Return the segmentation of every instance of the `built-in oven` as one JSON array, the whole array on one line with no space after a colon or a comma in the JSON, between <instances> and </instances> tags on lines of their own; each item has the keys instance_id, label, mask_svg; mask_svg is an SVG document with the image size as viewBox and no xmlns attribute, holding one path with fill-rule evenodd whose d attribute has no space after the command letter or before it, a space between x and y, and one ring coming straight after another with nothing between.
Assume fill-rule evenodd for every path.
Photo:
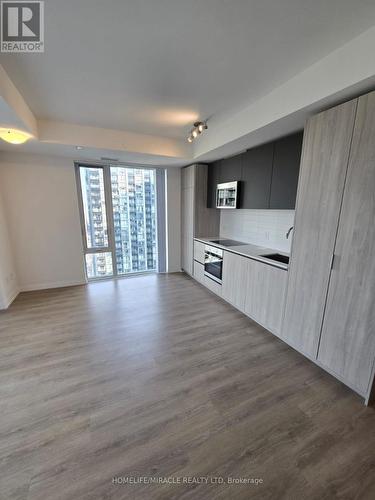
<instances>
[{"instance_id":1,"label":"built-in oven","mask_svg":"<svg viewBox=\"0 0 375 500\"><path fill-rule=\"evenodd\" d=\"M218 283L222 284L223 257L223 250L219 248L207 245L205 245L204 270L205 275Z\"/></svg>"}]
</instances>

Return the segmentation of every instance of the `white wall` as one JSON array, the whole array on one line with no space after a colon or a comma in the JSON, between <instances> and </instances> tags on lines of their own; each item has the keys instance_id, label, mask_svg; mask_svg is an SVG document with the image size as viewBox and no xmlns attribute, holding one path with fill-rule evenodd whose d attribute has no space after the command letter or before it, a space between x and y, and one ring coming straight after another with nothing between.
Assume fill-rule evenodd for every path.
<instances>
[{"instance_id":1,"label":"white wall","mask_svg":"<svg viewBox=\"0 0 375 500\"><path fill-rule=\"evenodd\" d=\"M83 253L74 166L71 159L61 157L3 152L0 156L0 189L2 193L6 217L18 280L19 289L23 291L73 285L86 282L84 268ZM167 272L180 271L180 168L173 167L166 169L167 226ZM1 247L3 248L1 232L0 234ZM0 224L3 224L0 212Z\"/></svg>"},{"instance_id":2,"label":"white wall","mask_svg":"<svg viewBox=\"0 0 375 500\"><path fill-rule=\"evenodd\" d=\"M221 210L220 231L220 236L238 240L257 245L267 247L272 249L289 253L293 234L292 232L288 240L285 235L287 231L294 223L294 210L262 210L240 209L238 210Z\"/></svg>"},{"instance_id":3,"label":"white wall","mask_svg":"<svg viewBox=\"0 0 375 500\"><path fill-rule=\"evenodd\" d=\"M0 157L0 182L19 284L21 290L41 289L76 284L85 282L82 245L75 179L73 162L69 159L35 155L2 153Z\"/></svg>"},{"instance_id":4,"label":"white wall","mask_svg":"<svg viewBox=\"0 0 375 500\"><path fill-rule=\"evenodd\" d=\"M16 272L14 263L7 222L1 192L0 193L0 309L5 309L11 303L18 293L18 286Z\"/></svg>"},{"instance_id":5,"label":"white wall","mask_svg":"<svg viewBox=\"0 0 375 500\"><path fill-rule=\"evenodd\" d=\"M171 167L166 169L167 176L166 191L167 240L167 272L176 272L181 271L181 168Z\"/></svg>"}]
</instances>

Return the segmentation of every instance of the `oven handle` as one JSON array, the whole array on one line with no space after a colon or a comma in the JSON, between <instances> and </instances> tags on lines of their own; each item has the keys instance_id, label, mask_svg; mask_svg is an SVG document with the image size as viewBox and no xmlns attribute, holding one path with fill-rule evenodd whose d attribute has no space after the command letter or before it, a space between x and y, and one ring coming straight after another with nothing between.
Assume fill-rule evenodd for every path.
<instances>
[{"instance_id":1,"label":"oven handle","mask_svg":"<svg viewBox=\"0 0 375 500\"><path fill-rule=\"evenodd\" d=\"M205 251L205 255L210 256L216 257L220 259L224 258L219 254L214 253L207 251Z\"/></svg>"}]
</instances>

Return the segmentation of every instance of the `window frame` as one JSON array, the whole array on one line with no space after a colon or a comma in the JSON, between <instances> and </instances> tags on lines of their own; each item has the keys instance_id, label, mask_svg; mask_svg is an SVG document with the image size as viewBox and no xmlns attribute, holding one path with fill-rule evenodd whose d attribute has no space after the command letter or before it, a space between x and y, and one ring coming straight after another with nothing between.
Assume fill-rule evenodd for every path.
<instances>
[{"instance_id":1,"label":"window frame","mask_svg":"<svg viewBox=\"0 0 375 500\"><path fill-rule=\"evenodd\" d=\"M89 282L95 281L121 278L143 274L151 274L157 272L165 272L166 264L166 227L165 218L166 214L165 203L165 169L160 167L140 165L116 162L108 163L100 163L75 161L74 164L78 199L78 203L84 256L84 262L86 278ZM114 222L112 198L111 177L111 166L136 169L155 170L156 208L156 242L158 250L157 270L138 271L130 273L118 273L114 229ZM86 231L82 187L80 172L80 167L102 169L103 177L107 227L108 245L101 247L88 247ZM111 253L112 259L112 275L89 278L87 273L86 254Z\"/></svg>"}]
</instances>

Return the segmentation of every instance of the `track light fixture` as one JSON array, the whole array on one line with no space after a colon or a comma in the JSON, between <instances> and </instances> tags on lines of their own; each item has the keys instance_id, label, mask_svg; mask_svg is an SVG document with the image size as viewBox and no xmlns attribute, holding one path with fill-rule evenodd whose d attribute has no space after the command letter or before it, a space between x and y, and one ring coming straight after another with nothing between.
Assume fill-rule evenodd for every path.
<instances>
[{"instance_id":1,"label":"track light fixture","mask_svg":"<svg viewBox=\"0 0 375 500\"><path fill-rule=\"evenodd\" d=\"M206 122L195 122L194 125L193 129L192 129L188 138L187 139L189 143L192 143L194 139L198 137L202 132L208 128Z\"/></svg>"}]
</instances>

